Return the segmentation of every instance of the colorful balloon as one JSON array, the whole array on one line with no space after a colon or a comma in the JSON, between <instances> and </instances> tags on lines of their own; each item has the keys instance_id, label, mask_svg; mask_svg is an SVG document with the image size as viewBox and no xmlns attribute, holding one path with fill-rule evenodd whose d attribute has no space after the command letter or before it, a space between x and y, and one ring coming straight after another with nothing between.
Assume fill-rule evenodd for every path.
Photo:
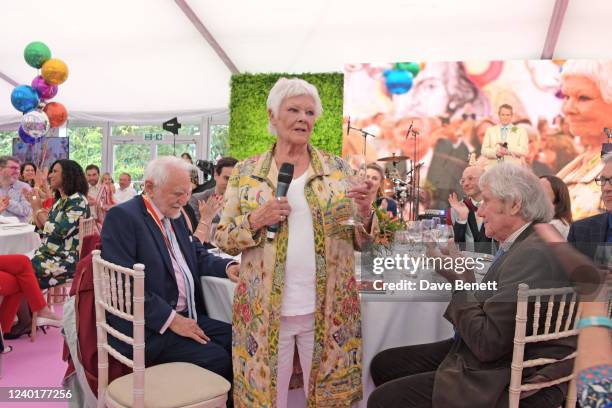
<instances>
[{"instance_id":1,"label":"colorful balloon","mask_svg":"<svg viewBox=\"0 0 612 408\"><path fill-rule=\"evenodd\" d=\"M25 85L20 85L15 87L11 94L11 102L14 107L19 111L23 113L28 112L36 108L39 102L39 97L37 93L31 86Z\"/></svg>"},{"instance_id":2,"label":"colorful balloon","mask_svg":"<svg viewBox=\"0 0 612 408\"><path fill-rule=\"evenodd\" d=\"M18 132L19 136L24 143L32 145L42 140L42 137L38 138L34 138L27 134L21 126L20 125Z\"/></svg>"},{"instance_id":3,"label":"colorful balloon","mask_svg":"<svg viewBox=\"0 0 612 408\"><path fill-rule=\"evenodd\" d=\"M24 53L24 57L27 63L31 66L35 68L40 68L45 62L51 58L51 52L49 48L44 43L40 42L32 42L25 47Z\"/></svg>"},{"instance_id":4,"label":"colorful balloon","mask_svg":"<svg viewBox=\"0 0 612 408\"><path fill-rule=\"evenodd\" d=\"M59 127L66 122L68 115L66 108L60 103L56 102L50 102L45 106L43 111L45 112L49 119L50 127L55 128Z\"/></svg>"},{"instance_id":5,"label":"colorful balloon","mask_svg":"<svg viewBox=\"0 0 612 408\"><path fill-rule=\"evenodd\" d=\"M413 75L411 72L403 70L386 70L384 73L385 79L385 83L388 90L391 94L402 94L407 92L411 89L413 82Z\"/></svg>"},{"instance_id":6,"label":"colorful balloon","mask_svg":"<svg viewBox=\"0 0 612 408\"><path fill-rule=\"evenodd\" d=\"M43 77L39 75L34 78L31 85L33 89L37 92L40 98L41 99L45 100L53 98L57 94L58 90L58 86L49 84L45 81Z\"/></svg>"},{"instance_id":7,"label":"colorful balloon","mask_svg":"<svg viewBox=\"0 0 612 408\"><path fill-rule=\"evenodd\" d=\"M394 64L394 68L397 70L403 70L408 71L412 73L413 77L417 75L420 72L421 68L419 63L415 62L402 62Z\"/></svg>"},{"instance_id":8,"label":"colorful balloon","mask_svg":"<svg viewBox=\"0 0 612 408\"><path fill-rule=\"evenodd\" d=\"M47 83L53 85L58 85L62 83L67 79L68 75L68 67L62 60L53 58L46 61L42 66L42 76Z\"/></svg>"},{"instance_id":9,"label":"colorful balloon","mask_svg":"<svg viewBox=\"0 0 612 408\"><path fill-rule=\"evenodd\" d=\"M32 137L37 138L44 136L49 130L49 119L45 113L37 110L33 110L25 114L22 119L21 123L22 127L26 134Z\"/></svg>"}]
</instances>

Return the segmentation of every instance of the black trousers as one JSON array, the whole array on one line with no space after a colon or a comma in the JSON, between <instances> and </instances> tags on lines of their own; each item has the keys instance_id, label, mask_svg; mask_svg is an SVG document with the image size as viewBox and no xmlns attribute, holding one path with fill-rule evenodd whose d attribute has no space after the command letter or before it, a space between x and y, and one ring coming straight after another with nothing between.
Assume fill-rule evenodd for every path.
<instances>
[{"instance_id":1,"label":"black trousers","mask_svg":"<svg viewBox=\"0 0 612 408\"><path fill-rule=\"evenodd\" d=\"M375 356L371 364L370 369L373 380L377 388L370 396L367 403L367 408L432 408L432 396L435 376L435 372L448 353L453 343L452 338L440 342L395 348L385 350ZM560 388L556 386L544 389L531 396L521 400L520 408L555 408L561 405L564 399L564 395Z\"/></svg>"}]
</instances>

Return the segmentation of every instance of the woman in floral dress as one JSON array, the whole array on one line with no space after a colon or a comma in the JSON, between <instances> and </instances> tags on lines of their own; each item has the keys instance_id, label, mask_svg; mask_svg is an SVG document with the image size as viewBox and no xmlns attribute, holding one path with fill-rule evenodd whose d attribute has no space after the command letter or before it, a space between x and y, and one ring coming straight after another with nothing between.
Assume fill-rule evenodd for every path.
<instances>
[{"instance_id":1,"label":"woman in floral dress","mask_svg":"<svg viewBox=\"0 0 612 408\"><path fill-rule=\"evenodd\" d=\"M88 185L82 169L76 161L61 159L52 164L49 176L50 187L55 191L56 200L51 210L47 212L43 207L40 198L33 193L28 194L27 198L32 205L34 222L43 232L42 244L33 257L32 262L40 287L44 289L65 283L67 279L72 278L78 259L78 246L79 218L84 217L89 217L89 209L86 197Z\"/></svg>"},{"instance_id":2,"label":"woman in floral dress","mask_svg":"<svg viewBox=\"0 0 612 408\"><path fill-rule=\"evenodd\" d=\"M362 398L360 306L354 272L354 250L370 238L370 232L377 227L371 213L374 192L369 181L349 189L347 178L353 172L344 160L312 147L309 142L313 127L322 110L317 88L303 80L281 78L273 87L268 97L269 130L277 137L277 143L265 154L245 160L234 168L225 195L225 205L215 238L217 245L228 254L242 253L240 274L233 305L233 337L234 407L286 407L294 352L296 346L302 369L308 407L347 407ZM286 163L294 164L293 179L286 197L275 199L279 170ZM355 209L362 217L364 226L342 225L352 211L351 198L355 199ZM267 227L277 223L281 224L276 236L266 235Z\"/></svg>"}]
</instances>

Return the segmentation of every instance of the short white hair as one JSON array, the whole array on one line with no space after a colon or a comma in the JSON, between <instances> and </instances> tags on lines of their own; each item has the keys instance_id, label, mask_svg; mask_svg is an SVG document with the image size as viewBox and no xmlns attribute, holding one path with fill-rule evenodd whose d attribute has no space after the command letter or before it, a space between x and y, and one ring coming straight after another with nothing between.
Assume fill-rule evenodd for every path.
<instances>
[{"instance_id":1,"label":"short white hair","mask_svg":"<svg viewBox=\"0 0 612 408\"><path fill-rule=\"evenodd\" d=\"M525 167L510 163L500 163L487 170L480 178L479 183L481 190L488 188L494 196L499 199L504 203L513 203L518 202L520 206L520 215L525 221L532 222L542 222L546 223L550 221L554 214L554 209L551 201L547 196L539 180L532 171Z\"/></svg>"},{"instance_id":2,"label":"short white hair","mask_svg":"<svg viewBox=\"0 0 612 408\"><path fill-rule=\"evenodd\" d=\"M562 77L564 78L572 76L583 76L593 81L598 87L603 99L607 103L612 103L612 61L592 60L568 60L563 65Z\"/></svg>"},{"instance_id":3,"label":"short white hair","mask_svg":"<svg viewBox=\"0 0 612 408\"><path fill-rule=\"evenodd\" d=\"M147 164L144 174L144 181L150 181L159 186L163 185L167 181L169 174L173 171L184 171L189 175L194 166L188 163L184 160L180 158L172 156L164 156L155 159Z\"/></svg>"},{"instance_id":4,"label":"short white hair","mask_svg":"<svg viewBox=\"0 0 612 408\"><path fill-rule=\"evenodd\" d=\"M317 88L313 85L306 81L298 78L289 78L281 77L275 84L270 91L266 102L267 110L271 111L275 117L278 115L279 109L281 104L284 99L297 96L307 95L313 97L315 104L315 122L321 115L323 110L319 94ZM269 121L268 126L268 130L272 135L277 136L276 128Z\"/></svg>"},{"instance_id":5,"label":"short white hair","mask_svg":"<svg viewBox=\"0 0 612 408\"><path fill-rule=\"evenodd\" d=\"M612 153L607 153L602 157L602 161L604 165L612 164Z\"/></svg>"}]
</instances>

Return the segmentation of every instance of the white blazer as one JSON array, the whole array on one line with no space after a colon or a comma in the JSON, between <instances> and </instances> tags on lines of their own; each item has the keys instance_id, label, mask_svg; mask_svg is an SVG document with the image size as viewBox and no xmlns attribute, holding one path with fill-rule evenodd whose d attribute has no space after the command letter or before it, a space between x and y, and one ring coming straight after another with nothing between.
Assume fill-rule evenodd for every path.
<instances>
[{"instance_id":1,"label":"white blazer","mask_svg":"<svg viewBox=\"0 0 612 408\"><path fill-rule=\"evenodd\" d=\"M509 154L503 157L503 161L521 165L524 164L524 158L528 152L528 137L526 129L509 124L510 128L507 134L508 149ZM496 125L487 129L481 150L481 154L487 158L487 167L497 164L498 160L496 155L502 142L501 131L501 125Z\"/></svg>"}]
</instances>

